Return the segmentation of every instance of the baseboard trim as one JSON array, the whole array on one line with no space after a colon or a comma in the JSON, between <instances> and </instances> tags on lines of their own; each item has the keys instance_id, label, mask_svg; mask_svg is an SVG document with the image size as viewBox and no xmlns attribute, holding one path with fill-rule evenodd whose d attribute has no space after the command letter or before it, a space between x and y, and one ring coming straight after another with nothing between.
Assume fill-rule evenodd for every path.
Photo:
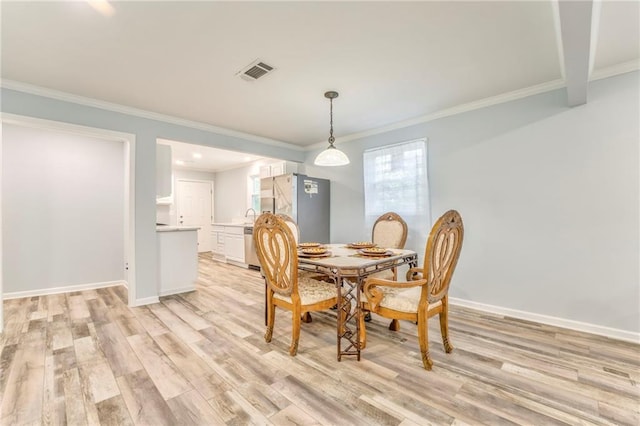
<instances>
[{"instance_id":1,"label":"baseboard trim","mask_svg":"<svg viewBox=\"0 0 640 426\"><path fill-rule=\"evenodd\" d=\"M190 285L192 286L189 286L167 290L161 290L159 294L161 296L166 296L181 293L194 291L196 290L195 285Z\"/></svg>"},{"instance_id":2,"label":"baseboard trim","mask_svg":"<svg viewBox=\"0 0 640 426\"><path fill-rule=\"evenodd\" d=\"M161 302L160 301L158 296L153 296L145 298L137 299L136 298L135 304L136 308L138 306L142 306L157 303Z\"/></svg>"},{"instance_id":3,"label":"baseboard trim","mask_svg":"<svg viewBox=\"0 0 640 426\"><path fill-rule=\"evenodd\" d=\"M507 316L568 329L583 332L599 335L610 338L640 344L640 333L636 333L624 330L616 329L588 323L523 311L456 298L450 297L449 300L451 304L499 315Z\"/></svg>"},{"instance_id":4,"label":"baseboard trim","mask_svg":"<svg viewBox=\"0 0 640 426\"><path fill-rule=\"evenodd\" d=\"M112 287L126 284L122 281L111 281L109 282L103 282L82 284L69 286L49 288L16 292L6 293L3 294L3 299L5 300L29 297L42 296L79 291L92 290L101 288Z\"/></svg>"},{"instance_id":5,"label":"baseboard trim","mask_svg":"<svg viewBox=\"0 0 640 426\"><path fill-rule=\"evenodd\" d=\"M228 257L226 260L226 263L232 265L247 269L248 267L249 266L245 263L229 259Z\"/></svg>"}]
</instances>

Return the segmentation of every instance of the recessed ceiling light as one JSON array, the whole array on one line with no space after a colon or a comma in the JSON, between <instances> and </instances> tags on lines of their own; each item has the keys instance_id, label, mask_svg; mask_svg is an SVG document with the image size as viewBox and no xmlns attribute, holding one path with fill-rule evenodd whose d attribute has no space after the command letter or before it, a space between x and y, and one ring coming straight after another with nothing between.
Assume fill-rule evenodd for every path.
<instances>
[{"instance_id":1,"label":"recessed ceiling light","mask_svg":"<svg viewBox=\"0 0 640 426\"><path fill-rule=\"evenodd\" d=\"M108 0L87 0L87 3L97 11L103 15L109 17L113 16L115 13L114 7L110 4Z\"/></svg>"},{"instance_id":2,"label":"recessed ceiling light","mask_svg":"<svg viewBox=\"0 0 640 426\"><path fill-rule=\"evenodd\" d=\"M194 153L192 154L193 158L198 159L202 158L202 154L198 153Z\"/></svg>"},{"instance_id":3,"label":"recessed ceiling light","mask_svg":"<svg viewBox=\"0 0 640 426\"><path fill-rule=\"evenodd\" d=\"M246 161L251 161L252 159L252 157L246 156L245 156L243 160Z\"/></svg>"},{"instance_id":4,"label":"recessed ceiling light","mask_svg":"<svg viewBox=\"0 0 640 426\"><path fill-rule=\"evenodd\" d=\"M176 160L175 163L177 165L184 165L185 163L184 161L180 160Z\"/></svg>"}]
</instances>

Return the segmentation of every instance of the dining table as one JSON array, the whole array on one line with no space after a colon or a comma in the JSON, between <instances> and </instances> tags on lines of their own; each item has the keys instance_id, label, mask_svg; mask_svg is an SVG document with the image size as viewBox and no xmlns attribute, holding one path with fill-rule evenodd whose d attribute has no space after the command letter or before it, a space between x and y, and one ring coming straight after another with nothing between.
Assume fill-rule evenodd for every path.
<instances>
[{"instance_id":1,"label":"dining table","mask_svg":"<svg viewBox=\"0 0 640 426\"><path fill-rule=\"evenodd\" d=\"M374 274L404 265L411 267L417 266L417 254L414 250L400 249L370 250L358 243L340 243L336 244L325 244L327 252L317 255L305 255L303 251L298 252L298 269L323 275L335 283L338 297L337 309L342 310L344 315L337 314L337 360L341 361L342 356L356 356L360 361L360 315L364 314L361 308L361 291L365 279Z\"/></svg>"}]
</instances>

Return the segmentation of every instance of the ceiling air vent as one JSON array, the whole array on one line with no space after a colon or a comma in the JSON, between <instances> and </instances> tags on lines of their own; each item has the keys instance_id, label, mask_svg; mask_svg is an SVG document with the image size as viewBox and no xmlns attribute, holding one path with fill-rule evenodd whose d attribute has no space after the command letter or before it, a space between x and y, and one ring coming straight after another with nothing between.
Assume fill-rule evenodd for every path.
<instances>
[{"instance_id":1,"label":"ceiling air vent","mask_svg":"<svg viewBox=\"0 0 640 426\"><path fill-rule=\"evenodd\" d=\"M266 64L259 60L257 60L252 63L237 73L242 79L249 81L254 81L270 72L271 72L275 69L271 66Z\"/></svg>"}]
</instances>

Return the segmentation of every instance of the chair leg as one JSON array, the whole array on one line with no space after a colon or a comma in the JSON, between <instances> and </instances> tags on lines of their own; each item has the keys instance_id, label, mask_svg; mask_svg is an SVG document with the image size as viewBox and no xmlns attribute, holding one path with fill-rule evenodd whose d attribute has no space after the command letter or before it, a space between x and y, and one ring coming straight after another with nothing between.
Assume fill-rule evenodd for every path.
<instances>
[{"instance_id":1,"label":"chair leg","mask_svg":"<svg viewBox=\"0 0 640 426\"><path fill-rule=\"evenodd\" d=\"M268 290L267 300L266 307L266 322L267 327L265 335L265 340L268 344L272 339L272 335L274 327L275 315L275 306L272 302L272 294L271 290Z\"/></svg>"},{"instance_id":2,"label":"chair leg","mask_svg":"<svg viewBox=\"0 0 640 426\"><path fill-rule=\"evenodd\" d=\"M453 347L449 340L448 325L448 297L445 296L441 301L442 305L442 310L439 315L440 326L443 343L446 353L450 353L453 351Z\"/></svg>"},{"instance_id":3,"label":"chair leg","mask_svg":"<svg viewBox=\"0 0 640 426\"><path fill-rule=\"evenodd\" d=\"M292 315L292 322L293 320L292 329L292 339L290 348L289 352L291 356L296 356L298 348L299 338L300 334L301 318L301 314L299 306L295 306Z\"/></svg>"},{"instance_id":4,"label":"chair leg","mask_svg":"<svg viewBox=\"0 0 640 426\"><path fill-rule=\"evenodd\" d=\"M392 331L399 331L400 329L400 324L398 320L396 319L392 319L389 325L388 329Z\"/></svg>"},{"instance_id":5,"label":"chair leg","mask_svg":"<svg viewBox=\"0 0 640 426\"><path fill-rule=\"evenodd\" d=\"M426 313L418 313L418 336L420 349L422 357L423 365L426 370L431 370L433 363L430 357L428 345L428 326Z\"/></svg>"}]
</instances>

